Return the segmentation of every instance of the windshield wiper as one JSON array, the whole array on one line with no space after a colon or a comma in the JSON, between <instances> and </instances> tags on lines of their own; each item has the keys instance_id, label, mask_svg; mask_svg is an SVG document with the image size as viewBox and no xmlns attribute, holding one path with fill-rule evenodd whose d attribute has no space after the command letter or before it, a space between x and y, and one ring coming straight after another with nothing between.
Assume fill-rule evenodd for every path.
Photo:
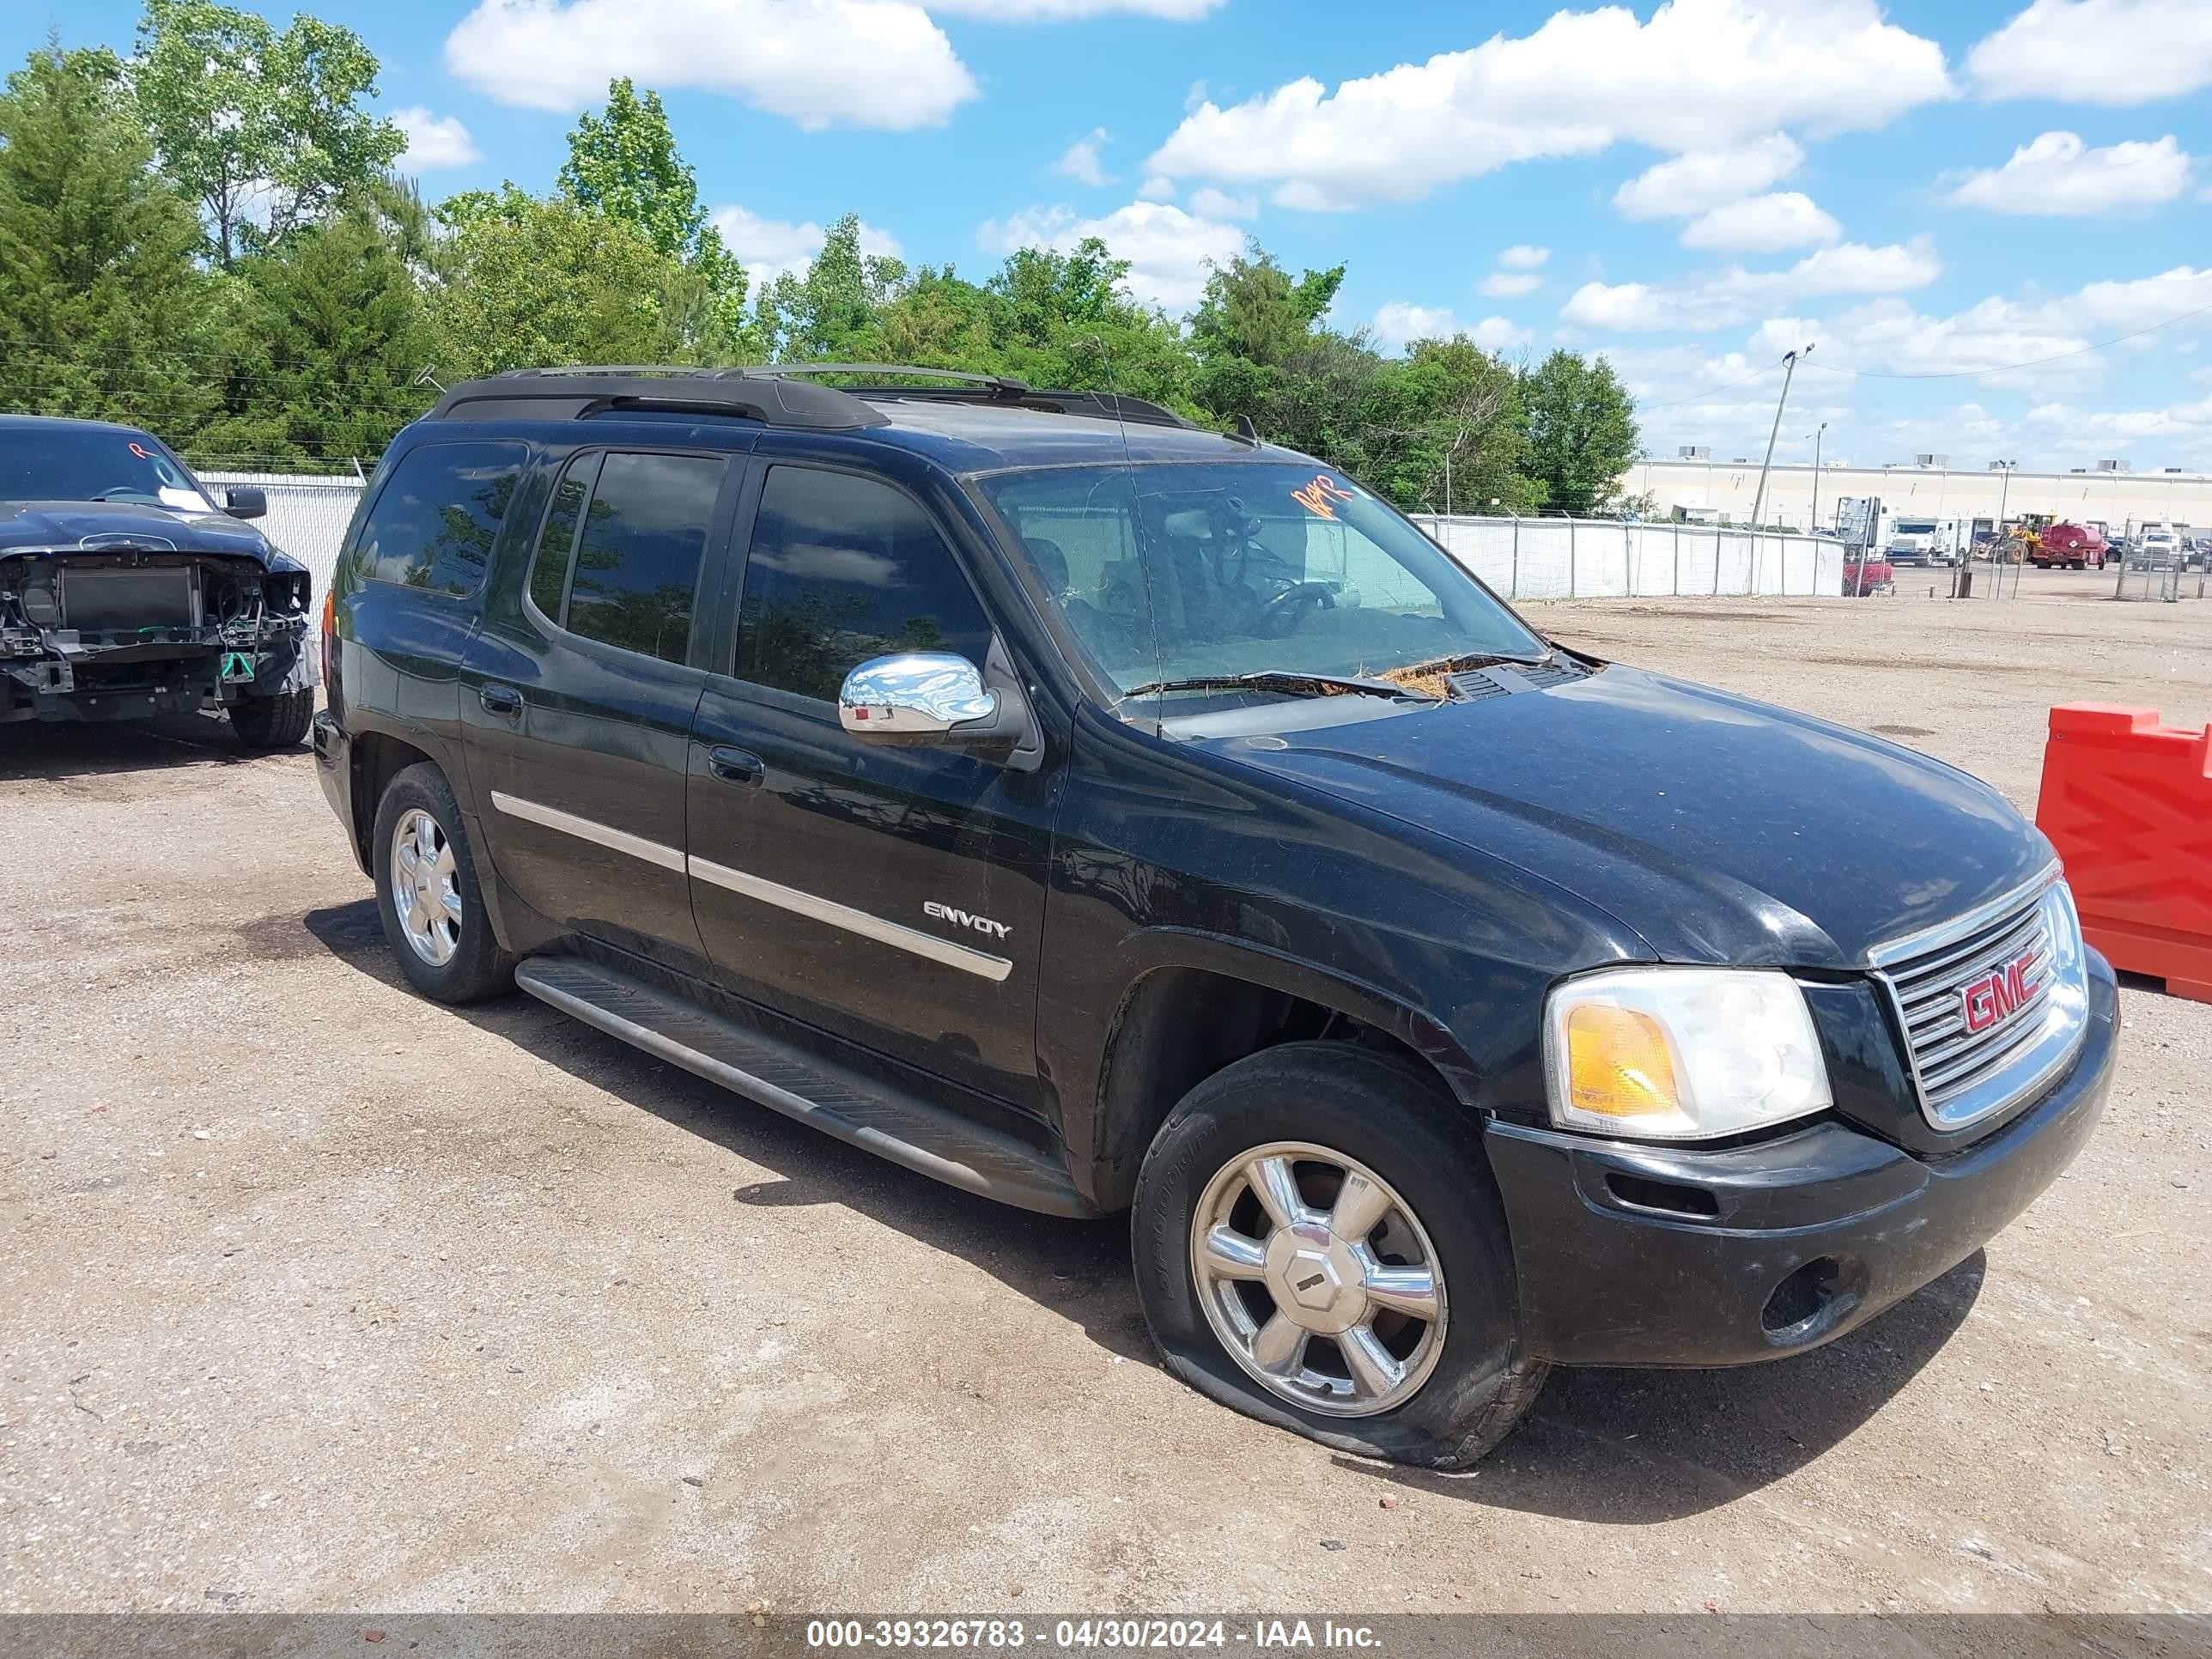
<instances>
[{"instance_id":1,"label":"windshield wiper","mask_svg":"<svg viewBox=\"0 0 2212 1659\"><path fill-rule=\"evenodd\" d=\"M1123 700L1174 692L1233 690L1278 692L1286 695L1316 696L1350 693L1401 700L1435 702L1440 699L1382 679L1282 670L1266 670L1239 675L1203 676L1157 681L1140 685L1123 693Z\"/></svg>"},{"instance_id":2,"label":"windshield wiper","mask_svg":"<svg viewBox=\"0 0 2212 1659\"><path fill-rule=\"evenodd\" d=\"M1548 665L1553 660L1553 653L1547 649L1534 656L1504 653L1462 653L1424 662L1395 672L1409 676L1448 675L1496 665L1537 667Z\"/></svg>"}]
</instances>

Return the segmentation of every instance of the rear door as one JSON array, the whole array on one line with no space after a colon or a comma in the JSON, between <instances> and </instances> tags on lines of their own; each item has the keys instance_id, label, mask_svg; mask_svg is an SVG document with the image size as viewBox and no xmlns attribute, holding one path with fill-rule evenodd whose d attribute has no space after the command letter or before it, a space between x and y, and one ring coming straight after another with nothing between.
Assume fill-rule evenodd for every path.
<instances>
[{"instance_id":1,"label":"rear door","mask_svg":"<svg viewBox=\"0 0 2212 1659\"><path fill-rule=\"evenodd\" d=\"M1057 770L1048 739L1045 765L1028 773L941 749L872 745L842 731L835 701L844 676L865 659L906 649L957 652L981 665L994 647L994 629L956 550L975 526L885 479L818 463L765 462L742 574L731 660L715 664L700 704L692 744L689 826L694 910L719 978L738 994L832 1033L1016 1104L1033 1107L1038 1096L1033 1027Z\"/></svg>"},{"instance_id":2,"label":"rear door","mask_svg":"<svg viewBox=\"0 0 2212 1659\"><path fill-rule=\"evenodd\" d=\"M483 625L464 666L462 700L473 777L494 862L506 885L549 922L678 966L698 967L701 947L684 870L684 781L690 732L707 678L696 622L701 584L713 574L742 476L743 455L641 446L583 449L568 459L553 484L529 562L516 561L490 595Z\"/></svg>"}]
</instances>

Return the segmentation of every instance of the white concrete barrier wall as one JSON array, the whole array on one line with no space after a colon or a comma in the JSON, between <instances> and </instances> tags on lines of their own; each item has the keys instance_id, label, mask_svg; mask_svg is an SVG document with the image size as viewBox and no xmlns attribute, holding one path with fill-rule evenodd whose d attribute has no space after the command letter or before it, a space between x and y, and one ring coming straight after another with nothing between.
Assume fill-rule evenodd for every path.
<instances>
[{"instance_id":1,"label":"white concrete barrier wall","mask_svg":"<svg viewBox=\"0 0 2212 1659\"><path fill-rule=\"evenodd\" d=\"M1747 532L1670 523L1418 515L1413 520L1504 598L1527 599L1615 597L1841 596L1844 546L1832 538ZM235 484L262 488L270 510L259 526L277 546L309 568L318 597L327 590L337 555L364 485L354 476L315 477L208 471L202 480L217 490ZM1383 581L1383 572L1346 571L1365 588ZM1352 564L1347 550L1338 552L1339 562ZM1326 562L1328 549L1310 550Z\"/></svg>"},{"instance_id":2,"label":"white concrete barrier wall","mask_svg":"<svg viewBox=\"0 0 2212 1659\"><path fill-rule=\"evenodd\" d=\"M1771 596L1842 596L1844 550L1834 538L1750 532L1690 525L1571 520L1416 515L1413 520L1468 569L1504 598L1524 599L1620 597Z\"/></svg>"}]
</instances>

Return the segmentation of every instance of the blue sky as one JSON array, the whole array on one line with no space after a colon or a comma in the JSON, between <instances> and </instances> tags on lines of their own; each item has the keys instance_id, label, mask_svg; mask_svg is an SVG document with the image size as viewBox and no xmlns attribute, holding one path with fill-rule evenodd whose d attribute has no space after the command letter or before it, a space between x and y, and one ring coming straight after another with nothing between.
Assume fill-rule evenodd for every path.
<instances>
[{"instance_id":1,"label":"blue sky","mask_svg":"<svg viewBox=\"0 0 2212 1659\"><path fill-rule=\"evenodd\" d=\"M1938 450L1970 466L1999 456L2062 469L2100 459L2212 468L2212 0L1686 0L1607 9L1397 1L1355 8L1298 0L323 0L319 14L356 27L383 60L383 106L417 135L406 165L434 196L503 179L549 189L573 118L618 72L662 89L685 153L739 254L764 271L803 263L830 219L858 211L877 246L981 276L1014 244L1100 233L1134 264L1139 292L1180 313L1194 301L1206 266L1253 234L1291 267L1349 264L1334 319L1382 341L1459 326L1513 356L1562 343L1611 356L1640 398L1650 453L1698 441L1737 454L1764 442L1785 349L1815 345L1796 381L1777 456L1810 459L1812 429L1826 422L1825 456L1873 464ZM19 0L0 21L0 47L16 58L55 27L67 44L129 45L138 7L114 0Z\"/></svg>"}]
</instances>

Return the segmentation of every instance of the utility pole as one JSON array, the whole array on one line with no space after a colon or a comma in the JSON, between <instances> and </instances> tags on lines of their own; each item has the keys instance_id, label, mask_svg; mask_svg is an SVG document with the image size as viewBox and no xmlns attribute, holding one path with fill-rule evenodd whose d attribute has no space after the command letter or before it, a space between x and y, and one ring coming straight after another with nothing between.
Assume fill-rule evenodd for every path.
<instances>
[{"instance_id":1,"label":"utility pole","mask_svg":"<svg viewBox=\"0 0 2212 1659\"><path fill-rule=\"evenodd\" d=\"M1808 528L1809 533L1818 534L1818 499L1820 477L1820 462L1821 441L1827 422L1820 423L1814 436L1815 446L1815 458L1810 519Z\"/></svg>"},{"instance_id":2,"label":"utility pole","mask_svg":"<svg viewBox=\"0 0 2212 1659\"><path fill-rule=\"evenodd\" d=\"M1763 522L1763 502L1775 442L1796 364L1802 356L1808 356L1814 346L1808 343L1806 347L1789 352L1783 360L1785 368L1785 380L1780 394L1755 496L1751 530L1753 535L1757 534Z\"/></svg>"},{"instance_id":3,"label":"utility pole","mask_svg":"<svg viewBox=\"0 0 2212 1659\"><path fill-rule=\"evenodd\" d=\"M1446 516L1452 516L1453 512L1452 489L1452 452L1448 447L1444 459L1444 478L1446 499Z\"/></svg>"}]
</instances>

